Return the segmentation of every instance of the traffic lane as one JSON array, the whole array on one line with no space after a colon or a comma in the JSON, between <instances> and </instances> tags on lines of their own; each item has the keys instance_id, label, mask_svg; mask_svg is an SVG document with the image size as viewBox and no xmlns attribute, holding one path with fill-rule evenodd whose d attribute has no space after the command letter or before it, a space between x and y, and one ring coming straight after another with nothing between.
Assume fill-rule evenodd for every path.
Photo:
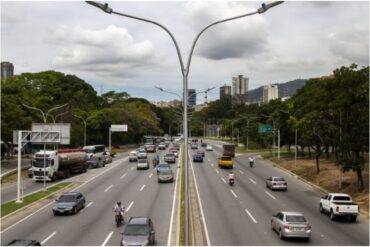
<instances>
[{"instance_id":1,"label":"traffic lane","mask_svg":"<svg viewBox=\"0 0 370 247\"><path fill-rule=\"evenodd\" d=\"M256 230L255 224L249 217L242 204L235 197L231 191L234 188L229 186L218 176L214 169L206 159L203 163L193 163L193 167L198 185L199 193L204 209L205 218L208 228L211 245L266 245L270 242L265 240L264 232L260 232Z\"/></svg>"},{"instance_id":2,"label":"traffic lane","mask_svg":"<svg viewBox=\"0 0 370 247\"><path fill-rule=\"evenodd\" d=\"M66 221L66 225L63 225L64 228L58 228L64 217L54 217L52 213L52 204L51 204L24 221L18 224L13 227L3 230L2 235L2 239L3 243L9 242L14 239L24 238L25 235L27 238L39 240L43 238L45 233L52 229L65 231L65 230L70 228L70 222L74 222L73 216L68 216L63 219L73 220L71 221ZM102 172L98 174L98 176L87 183L82 185L83 186L74 190L81 192L85 195L87 202L91 201L90 197L90 193L95 193L97 186L108 177L117 172L123 166L127 165L127 158L124 158L123 161L117 161L112 167L101 168Z\"/></svg>"},{"instance_id":3,"label":"traffic lane","mask_svg":"<svg viewBox=\"0 0 370 247\"><path fill-rule=\"evenodd\" d=\"M273 195L278 195L285 204L293 206L300 209L314 226L314 221L316 226L322 227L322 235L328 239L330 237L333 241L341 241L335 244L350 245L354 243L358 245L368 245L369 241L368 233L369 231L369 220L362 216L360 216L357 223L330 221L330 219L324 215L320 214L318 208L319 202L323 193L318 191L294 177L286 173L279 168L273 167L262 160L258 160L253 168L248 167L246 164L247 158L239 157L235 159L240 167L244 168L244 170L255 175L255 180L264 185L265 185L265 180L266 174L272 174L266 176L273 176L271 175L281 176L285 178L288 184L288 192L273 191L267 190ZM241 159L245 160L243 162L237 161Z\"/></svg>"}]
</instances>

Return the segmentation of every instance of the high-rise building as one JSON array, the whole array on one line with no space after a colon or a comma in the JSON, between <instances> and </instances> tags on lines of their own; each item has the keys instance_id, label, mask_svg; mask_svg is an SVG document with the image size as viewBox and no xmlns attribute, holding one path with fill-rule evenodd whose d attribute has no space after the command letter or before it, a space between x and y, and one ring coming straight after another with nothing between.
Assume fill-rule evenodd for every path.
<instances>
[{"instance_id":1,"label":"high-rise building","mask_svg":"<svg viewBox=\"0 0 370 247\"><path fill-rule=\"evenodd\" d=\"M248 89L249 79L248 77L244 78L243 75L238 75L237 77L233 77L232 80L232 93L233 99L241 103L245 103L247 100L247 93Z\"/></svg>"},{"instance_id":2,"label":"high-rise building","mask_svg":"<svg viewBox=\"0 0 370 247\"><path fill-rule=\"evenodd\" d=\"M12 63L8 62L1 62L1 80L6 80L14 75L14 67Z\"/></svg>"},{"instance_id":3,"label":"high-rise building","mask_svg":"<svg viewBox=\"0 0 370 247\"><path fill-rule=\"evenodd\" d=\"M278 99L278 84L274 84L272 85L268 85L264 86L263 91L263 97L262 99L263 103L267 103L271 100Z\"/></svg>"},{"instance_id":4,"label":"high-rise building","mask_svg":"<svg viewBox=\"0 0 370 247\"><path fill-rule=\"evenodd\" d=\"M223 85L225 86L220 87L220 99L225 99L223 98L231 97L231 86Z\"/></svg>"},{"instance_id":5,"label":"high-rise building","mask_svg":"<svg viewBox=\"0 0 370 247\"><path fill-rule=\"evenodd\" d=\"M188 89L188 105L191 106L195 106L196 104L196 90L194 89Z\"/></svg>"}]
</instances>

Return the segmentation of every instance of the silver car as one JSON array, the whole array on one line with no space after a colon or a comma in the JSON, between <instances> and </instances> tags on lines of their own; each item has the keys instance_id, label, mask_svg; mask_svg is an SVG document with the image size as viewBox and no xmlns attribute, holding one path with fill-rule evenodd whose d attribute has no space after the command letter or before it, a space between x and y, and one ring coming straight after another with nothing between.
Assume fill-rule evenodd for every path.
<instances>
[{"instance_id":1,"label":"silver car","mask_svg":"<svg viewBox=\"0 0 370 247\"><path fill-rule=\"evenodd\" d=\"M271 189L272 190L283 190L287 191L287 183L283 177L279 177L273 176L275 177L269 177L266 181L266 187Z\"/></svg>"},{"instance_id":2,"label":"silver car","mask_svg":"<svg viewBox=\"0 0 370 247\"><path fill-rule=\"evenodd\" d=\"M279 235L280 239L287 237L306 238L308 241L311 236L311 227L305 218L304 215L298 212L291 212L281 211L271 217L271 228L276 231Z\"/></svg>"},{"instance_id":3,"label":"silver car","mask_svg":"<svg viewBox=\"0 0 370 247\"><path fill-rule=\"evenodd\" d=\"M148 159L144 158L139 158L137 164L137 170L142 169L149 169L149 163Z\"/></svg>"},{"instance_id":4,"label":"silver car","mask_svg":"<svg viewBox=\"0 0 370 247\"><path fill-rule=\"evenodd\" d=\"M161 182L173 182L174 180L173 172L172 169L166 169L162 170L159 170L158 175L158 180L159 184Z\"/></svg>"}]
</instances>

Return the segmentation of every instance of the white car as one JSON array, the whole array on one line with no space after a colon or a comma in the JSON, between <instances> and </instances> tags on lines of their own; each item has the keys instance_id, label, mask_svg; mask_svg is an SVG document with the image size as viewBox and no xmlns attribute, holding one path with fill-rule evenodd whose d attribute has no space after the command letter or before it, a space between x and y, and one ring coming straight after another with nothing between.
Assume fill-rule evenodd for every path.
<instances>
[{"instance_id":1,"label":"white car","mask_svg":"<svg viewBox=\"0 0 370 247\"><path fill-rule=\"evenodd\" d=\"M137 161L138 160L137 153L136 151L131 151L129 154L129 162Z\"/></svg>"},{"instance_id":2,"label":"white car","mask_svg":"<svg viewBox=\"0 0 370 247\"><path fill-rule=\"evenodd\" d=\"M137 170L142 169L149 169L149 163L148 159L144 158L146 159L138 159L137 168Z\"/></svg>"},{"instance_id":3,"label":"white car","mask_svg":"<svg viewBox=\"0 0 370 247\"><path fill-rule=\"evenodd\" d=\"M206 151L213 151L213 149L211 145L207 145L206 147Z\"/></svg>"}]
</instances>

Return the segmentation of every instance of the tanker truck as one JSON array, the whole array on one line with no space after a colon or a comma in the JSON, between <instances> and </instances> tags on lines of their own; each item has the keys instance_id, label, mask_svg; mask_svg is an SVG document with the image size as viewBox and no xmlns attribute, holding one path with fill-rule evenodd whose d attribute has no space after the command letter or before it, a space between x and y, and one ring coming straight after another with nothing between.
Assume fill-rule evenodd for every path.
<instances>
[{"instance_id":1,"label":"tanker truck","mask_svg":"<svg viewBox=\"0 0 370 247\"><path fill-rule=\"evenodd\" d=\"M45 150L41 150L35 154L31 162L32 166L33 180L36 181L44 181L44 174L46 181L53 181L59 178L67 178L73 173L79 173L86 172L88 167L87 160L86 152L81 149L65 149L63 150L51 150L53 151Z\"/></svg>"}]
</instances>

